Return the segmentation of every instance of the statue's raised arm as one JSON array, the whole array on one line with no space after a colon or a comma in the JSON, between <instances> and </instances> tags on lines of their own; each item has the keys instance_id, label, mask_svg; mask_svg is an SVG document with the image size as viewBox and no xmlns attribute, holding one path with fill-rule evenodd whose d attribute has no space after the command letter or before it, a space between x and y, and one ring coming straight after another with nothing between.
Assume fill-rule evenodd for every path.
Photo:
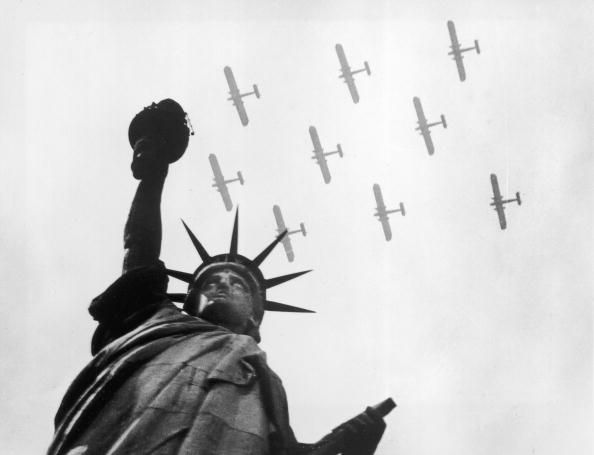
<instances>
[{"instance_id":1,"label":"statue's raised arm","mask_svg":"<svg viewBox=\"0 0 594 455\"><path fill-rule=\"evenodd\" d=\"M178 103L170 99L166 99L157 103L153 103L135 116L129 127L129 142L133 149L132 171L134 178L140 180L129 213L124 232L124 242L125 254L123 264L123 273L137 267L154 265L160 256L162 235L160 201L169 164L179 159L185 151L191 130L186 114Z\"/></svg>"}]
</instances>

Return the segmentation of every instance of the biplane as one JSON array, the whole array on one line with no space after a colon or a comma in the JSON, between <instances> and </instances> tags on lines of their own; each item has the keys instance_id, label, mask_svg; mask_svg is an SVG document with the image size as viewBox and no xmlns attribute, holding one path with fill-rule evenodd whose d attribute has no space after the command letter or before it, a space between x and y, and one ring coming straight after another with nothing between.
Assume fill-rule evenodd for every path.
<instances>
[{"instance_id":1,"label":"biplane","mask_svg":"<svg viewBox=\"0 0 594 455\"><path fill-rule=\"evenodd\" d=\"M353 75L363 72L367 72L368 75L370 75L370 69L367 61L364 62L364 68L357 70L351 70L345 55L343 48L341 44L336 44L335 47L338 58L341 66L340 70L341 74L338 78L343 78L348 87L351 96L354 103L359 103L359 95L355 83Z\"/></svg>"},{"instance_id":2,"label":"biplane","mask_svg":"<svg viewBox=\"0 0 594 455\"><path fill-rule=\"evenodd\" d=\"M375 197L377 207L374 216L377 216L382 226L386 240L390 241L392 237L391 227L390 227L388 214L393 213L401 212L402 216L406 215L404 206L401 201L398 209L391 210L387 210L384 202L380 186L377 183L373 185L373 189Z\"/></svg>"},{"instance_id":3,"label":"biplane","mask_svg":"<svg viewBox=\"0 0 594 455\"><path fill-rule=\"evenodd\" d=\"M254 94L256 98L260 98L260 94L257 85L253 83L253 91L246 93L240 93L232 71L230 67L226 66L224 69L225 76L229 87L229 93L230 97L227 99L232 101L236 108L240 118L242 125L245 126L249 123L249 121L242 98Z\"/></svg>"},{"instance_id":4,"label":"biplane","mask_svg":"<svg viewBox=\"0 0 594 455\"><path fill-rule=\"evenodd\" d=\"M343 152L340 144L337 144L337 150L329 152L324 152L316 129L314 126L310 126L309 129L310 136L314 147L313 151L314 155L311 159L315 159L320 167L323 177L325 183L327 184L331 181L331 177L329 169L327 163L326 156L334 154L338 154L342 159L343 155Z\"/></svg>"},{"instance_id":5,"label":"biplane","mask_svg":"<svg viewBox=\"0 0 594 455\"><path fill-rule=\"evenodd\" d=\"M285 250L286 255L289 262L293 262L294 258L294 254L290 238L290 235L301 232L303 236L306 236L306 231L304 223L300 223L300 228L292 231L287 228L284 221L279 205L273 205L273 212L276 220L277 228L277 233L280 234L286 230L287 234L283 237L281 241L283 246Z\"/></svg>"},{"instance_id":6,"label":"biplane","mask_svg":"<svg viewBox=\"0 0 594 455\"><path fill-rule=\"evenodd\" d=\"M219 191L222 197L225 207L227 211L231 211L233 204L230 197L229 191L227 185L232 182L239 181L242 186L244 184L244 180L242 175L240 171L237 172L237 178L225 180L223 176L222 172L217 159L214 154L210 154L209 157L210 164L214 175L214 183L211 185Z\"/></svg>"},{"instance_id":7,"label":"biplane","mask_svg":"<svg viewBox=\"0 0 594 455\"><path fill-rule=\"evenodd\" d=\"M521 205L520 193L516 191L516 198L504 200L501 194L496 174L491 174L490 176L493 193L493 201L489 204L494 207L498 215L500 226L502 230L506 229L507 225L506 218L504 211L504 204L516 202Z\"/></svg>"},{"instance_id":8,"label":"biplane","mask_svg":"<svg viewBox=\"0 0 594 455\"><path fill-rule=\"evenodd\" d=\"M414 96L413 101L417 116L418 120L418 126L414 129L418 130L423 137L428 151L429 155L433 155L435 150L433 142L431 136L430 128L438 125L442 124L444 128L447 128L447 124L444 116L442 113L440 121L431 123L428 123L423 111L423 109L419 98Z\"/></svg>"},{"instance_id":9,"label":"biplane","mask_svg":"<svg viewBox=\"0 0 594 455\"><path fill-rule=\"evenodd\" d=\"M474 47L462 48L458 40L456 31L454 23L450 19L447 24L451 42L451 51L447 54L452 56L456 63L459 77L460 81L464 81L466 79L466 75L465 68L463 62L463 53L469 51L476 50L477 54L480 54L480 48L477 40L474 40Z\"/></svg>"}]
</instances>

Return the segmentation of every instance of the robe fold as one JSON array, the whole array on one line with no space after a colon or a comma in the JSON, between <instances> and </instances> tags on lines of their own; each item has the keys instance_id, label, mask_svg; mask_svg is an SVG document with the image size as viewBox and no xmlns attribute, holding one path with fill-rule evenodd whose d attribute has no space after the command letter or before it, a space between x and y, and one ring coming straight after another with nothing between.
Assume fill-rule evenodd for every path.
<instances>
[{"instance_id":1,"label":"robe fold","mask_svg":"<svg viewBox=\"0 0 594 455\"><path fill-rule=\"evenodd\" d=\"M94 357L73 382L62 401L55 420L56 431L47 455L194 454L287 454L298 446L289 424L286 398L280 378L267 366L265 354L251 337L234 333L199 318L184 314L165 297L166 277L161 266L132 270L121 277L91 304L90 312L100 323L93 339Z\"/></svg>"}]
</instances>

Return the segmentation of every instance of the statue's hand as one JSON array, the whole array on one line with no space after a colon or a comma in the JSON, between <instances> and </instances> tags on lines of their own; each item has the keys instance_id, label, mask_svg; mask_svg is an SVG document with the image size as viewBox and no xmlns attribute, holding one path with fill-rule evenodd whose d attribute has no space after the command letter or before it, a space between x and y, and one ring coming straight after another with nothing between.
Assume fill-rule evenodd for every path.
<instances>
[{"instance_id":1,"label":"statue's hand","mask_svg":"<svg viewBox=\"0 0 594 455\"><path fill-rule=\"evenodd\" d=\"M333 431L317 442L313 444L298 444L290 455L373 455L385 430L386 426L381 414L374 408L368 407L364 413L362 413L337 427Z\"/></svg>"},{"instance_id":2,"label":"statue's hand","mask_svg":"<svg viewBox=\"0 0 594 455\"><path fill-rule=\"evenodd\" d=\"M342 455L373 455L385 431L386 425L381 415L373 408L369 407L366 412L359 415L345 424L344 429L350 434L346 439L345 449Z\"/></svg>"},{"instance_id":3,"label":"statue's hand","mask_svg":"<svg viewBox=\"0 0 594 455\"><path fill-rule=\"evenodd\" d=\"M164 141L160 137L144 136L137 140L133 147L133 157L131 167L134 178L141 180L148 178L166 176L168 168L168 162L165 154L162 149L165 145Z\"/></svg>"}]
</instances>

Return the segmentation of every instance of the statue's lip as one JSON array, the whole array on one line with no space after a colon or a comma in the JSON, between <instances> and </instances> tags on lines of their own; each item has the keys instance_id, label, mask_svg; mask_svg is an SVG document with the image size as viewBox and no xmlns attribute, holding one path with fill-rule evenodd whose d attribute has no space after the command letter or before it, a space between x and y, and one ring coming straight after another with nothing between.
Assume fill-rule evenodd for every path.
<instances>
[{"instance_id":1,"label":"statue's lip","mask_svg":"<svg viewBox=\"0 0 594 455\"><path fill-rule=\"evenodd\" d=\"M217 300L230 298L228 293L220 292L210 298L210 300Z\"/></svg>"}]
</instances>

